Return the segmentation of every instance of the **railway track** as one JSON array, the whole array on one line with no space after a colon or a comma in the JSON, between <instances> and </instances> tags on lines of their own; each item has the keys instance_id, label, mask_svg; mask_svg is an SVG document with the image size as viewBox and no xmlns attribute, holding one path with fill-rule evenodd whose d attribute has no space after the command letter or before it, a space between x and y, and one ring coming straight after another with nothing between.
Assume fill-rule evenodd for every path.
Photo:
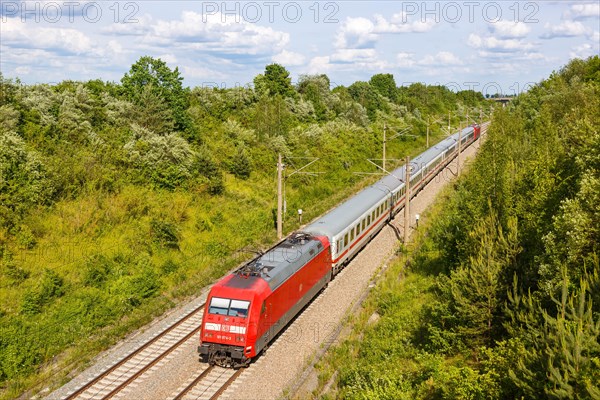
<instances>
[{"instance_id":1,"label":"railway track","mask_svg":"<svg viewBox=\"0 0 600 400\"><path fill-rule=\"evenodd\" d=\"M81 399L108 399L112 398L170 354L188 340L198 334L200 327L205 303L202 303L147 342L142 345L82 386L66 396L64 400Z\"/></svg>"},{"instance_id":2,"label":"railway track","mask_svg":"<svg viewBox=\"0 0 600 400\"><path fill-rule=\"evenodd\" d=\"M205 400L217 400L221 395L242 373L244 369L234 370L230 368L225 368L213 366L209 366L199 375L184 387L176 394L172 398L176 400L186 400L190 399Z\"/></svg>"}]
</instances>

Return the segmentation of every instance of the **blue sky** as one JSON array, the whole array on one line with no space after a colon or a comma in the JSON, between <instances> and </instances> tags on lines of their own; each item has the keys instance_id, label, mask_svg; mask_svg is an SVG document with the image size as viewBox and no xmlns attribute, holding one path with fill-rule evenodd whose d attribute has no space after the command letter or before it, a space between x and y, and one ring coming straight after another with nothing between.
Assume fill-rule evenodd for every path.
<instances>
[{"instance_id":1,"label":"blue sky","mask_svg":"<svg viewBox=\"0 0 600 400\"><path fill-rule=\"evenodd\" d=\"M335 85L348 85L357 80L367 80L376 73L392 73L398 85L414 82L446 85L453 89L474 89L487 93L519 93L530 84L538 82L573 58L599 54L600 4L599 0L574 2L458 1L454 2L392 1L189 1L18 1L3 0L0 4L0 69L6 78L19 78L26 83L54 83L66 79L119 81L139 57L146 55L162 58L172 68L179 67L186 86L217 85L223 87L248 84L272 62L279 62L291 71L294 81L302 74L326 73Z\"/></svg>"}]
</instances>

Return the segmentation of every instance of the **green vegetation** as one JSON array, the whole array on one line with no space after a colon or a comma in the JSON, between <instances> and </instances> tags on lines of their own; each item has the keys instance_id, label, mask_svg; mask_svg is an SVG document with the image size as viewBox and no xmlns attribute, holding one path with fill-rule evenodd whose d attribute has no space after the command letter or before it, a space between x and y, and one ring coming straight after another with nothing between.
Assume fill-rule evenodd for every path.
<instances>
[{"instance_id":1,"label":"green vegetation","mask_svg":"<svg viewBox=\"0 0 600 400\"><path fill-rule=\"evenodd\" d=\"M373 76L372 83L359 83L360 91L340 86L331 91L327 75L302 76L294 86L285 67L271 64L255 80L255 88L185 88L179 69L171 70L163 61L143 56L124 76L120 83L66 81L56 85L26 85L0 77L0 398L12 398L30 389L39 390L44 385L56 386L73 369L81 369L91 357L184 298L194 294L251 255L251 250L269 245L275 240L276 166L277 152L284 153L291 172L297 157L320 157L315 169L325 173L315 177L296 175L286 182L287 211L284 228L287 233L296 228L295 209L302 208L308 222L369 182L353 172L376 171L366 158L380 158L383 123L391 130L409 126L416 138L388 142L388 157L398 158L424 150L426 119L453 113L453 126L463 123L467 110L475 114L484 103L482 95L472 92L469 101L443 87L418 85L397 89L392 75ZM444 136L438 127L432 128L433 141ZM408 101L407 92L420 94L418 99Z\"/></svg>"},{"instance_id":2,"label":"green vegetation","mask_svg":"<svg viewBox=\"0 0 600 400\"><path fill-rule=\"evenodd\" d=\"M390 269L357 318L351 335L320 364L322 383L334 378L336 385L326 396L355 399L504 399L527 398L569 399L600 399L600 269L599 264L600 216L600 60L597 56L584 61L576 59L528 92L516 98L509 107L497 110L479 155L468 171L455 185L455 189L431 213L425 234L423 229L410 251Z\"/></svg>"}]
</instances>

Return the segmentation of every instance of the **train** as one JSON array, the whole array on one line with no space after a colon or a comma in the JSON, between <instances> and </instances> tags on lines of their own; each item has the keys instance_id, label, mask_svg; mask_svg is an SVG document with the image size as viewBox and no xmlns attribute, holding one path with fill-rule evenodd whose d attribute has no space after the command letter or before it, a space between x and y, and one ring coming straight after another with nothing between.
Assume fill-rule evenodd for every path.
<instances>
[{"instance_id":1,"label":"train","mask_svg":"<svg viewBox=\"0 0 600 400\"><path fill-rule=\"evenodd\" d=\"M259 255L213 285L208 294L200 330L200 343L197 350L201 361L214 365L237 368L249 365L288 324L353 258L403 207L406 199L406 189L405 178L407 165L403 165L381 179L281 241L264 253ZM413 197L458 154L459 138L463 149L479 138L482 128L476 123L443 140L425 151L411 161L409 193Z\"/></svg>"}]
</instances>

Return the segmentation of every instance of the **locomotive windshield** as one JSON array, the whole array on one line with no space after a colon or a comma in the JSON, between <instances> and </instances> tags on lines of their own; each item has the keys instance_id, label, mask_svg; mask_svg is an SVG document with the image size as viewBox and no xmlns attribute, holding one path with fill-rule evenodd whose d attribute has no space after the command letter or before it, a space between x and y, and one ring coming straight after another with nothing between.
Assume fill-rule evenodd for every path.
<instances>
[{"instance_id":1,"label":"locomotive windshield","mask_svg":"<svg viewBox=\"0 0 600 400\"><path fill-rule=\"evenodd\" d=\"M249 301L236 300L216 297L212 297L209 309L209 314L224 315L244 318L247 316L250 303Z\"/></svg>"}]
</instances>

